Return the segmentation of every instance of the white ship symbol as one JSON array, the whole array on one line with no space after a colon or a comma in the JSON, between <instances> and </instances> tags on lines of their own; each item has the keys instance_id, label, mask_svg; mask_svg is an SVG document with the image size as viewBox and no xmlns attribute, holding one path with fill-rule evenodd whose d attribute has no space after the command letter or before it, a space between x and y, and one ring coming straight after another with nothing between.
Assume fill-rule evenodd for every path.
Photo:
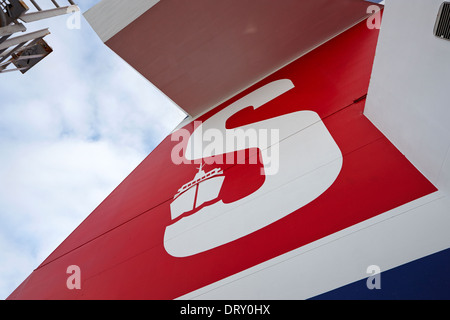
<instances>
[{"instance_id":1,"label":"white ship symbol","mask_svg":"<svg viewBox=\"0 0 450 320\"><path fill-rule=\"evenodd\" d=\"M223 170L216 168L206 173L203 169L203 165L201 165L193 180L185 184L180 188L175 196L173 201L170 205L171 211L171 216L172 220L176 219L182 215L188 213L197 209L207 202L215 200L219 194L225 177L223 174Z\"/></svg>"}]
</instances>

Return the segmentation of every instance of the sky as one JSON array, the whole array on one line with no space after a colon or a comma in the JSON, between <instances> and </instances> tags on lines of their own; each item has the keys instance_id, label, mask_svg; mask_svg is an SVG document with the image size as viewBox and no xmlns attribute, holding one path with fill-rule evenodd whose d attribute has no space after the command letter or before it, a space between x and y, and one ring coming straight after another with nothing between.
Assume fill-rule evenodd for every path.
<instances>
[{"instance_id":1,"label":"sky","mask_svg":"<svg viewBox=\"0 0 450 320\"><path fill-rule=\"evenodd\" d=\"M81 15L79 28L69 29L66 21L77 22L76 16L70 15L27 24L28 32L49 27L51 34L44 38L55 51L23 76L19 71L0 75L0 299L5 299L114 189L185 117L184 113L148 81L102 43L85 19ZM84 12L100 0L79 0L75 1Z\"/></svg>"}]
</instances>

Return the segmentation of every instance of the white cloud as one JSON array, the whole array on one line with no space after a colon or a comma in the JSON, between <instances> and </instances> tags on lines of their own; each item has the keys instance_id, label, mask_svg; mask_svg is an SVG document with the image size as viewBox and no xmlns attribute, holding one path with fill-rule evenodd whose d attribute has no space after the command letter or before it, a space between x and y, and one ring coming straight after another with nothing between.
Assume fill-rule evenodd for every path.
<instances>
[{"instance_id":1,"label":"white cloud","mask_svg":"<svg viewBox=\"0 0 450 320\"><path fill-rule=\"evenodd\" d=\"M6 298L68 235L144 158L184 117L183 113L146 80L100 42L83 18L80 30L68 30L65 26L66 16L36 24L32 30L48 26L53 34L45 38L55 51L26 74L10 73L0 76L0 298ZM79 4L84 11L98 1L80 0Z\"/></svg>"},{"instance_id":2,"label":"white cloud","mask_svg":"<svg viewBox=\"0 0 450 320\"><path fill-rule=\"evenodd\" d=\"M36 142L29 144L21 144L10 149L7 156L1 156L2 182L0 186L1 202L1 219L6 221L14 227L1 231L11 233L15 237L31 238L41 251L39 257L42 261L113 189L142 159L142 155L132 149L127 149L102 141L90 142L79 139L64 139L54 142ZM50 243L50 247L42 248Z\"/></svg>"}]
</instances>

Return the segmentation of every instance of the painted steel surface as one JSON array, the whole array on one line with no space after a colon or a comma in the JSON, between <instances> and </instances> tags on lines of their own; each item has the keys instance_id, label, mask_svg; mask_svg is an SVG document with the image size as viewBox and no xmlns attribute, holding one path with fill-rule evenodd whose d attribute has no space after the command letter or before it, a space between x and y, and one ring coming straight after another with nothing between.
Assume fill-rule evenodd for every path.
<instances>
[{"instance_id":1,"label":"painted steel surface","mask_svg":"<svg viewBox=\"0 0 450 320\"><path fill-rule=\"evenodd\" d=\"M174 165L170 155L179 142L170 140L177 132L166 138L22 284L9 298L16 299L173 299L284 254L434 192L436 188L413 166L363 114L365 100L361 99L367 92L379 31L368 29L364 21L285 67L197 119L204 125L216 128L223 124L227 130L270 124L267 128L279 128L282 132L279 147L281 171L295 172L294 176L284 175L259 198L252 198L278 175L260 174L266 167L263 155L253 164L204 164L204 173L217 169L222 169L224 178L217 199L211 199L198 211L173 223L170 206L181 187L192 180L200 170L197 163ZM71 265L79 266L82 273L81 290L68 290L66 268ZM179 229L167 239L168 229L201 213L211 215L211 219L201 219ZM280 81L285 84L264 98L252 94ZM324 141L324 152L304 155L301 150L314 150L314 143ZM295 178L304 177L311 173L316 176L303 185ZM263 153L257 144L246 150L253 155ZM198 127L191 123L183 127L194 136ZM246 105L241 102L252 96L259 105ZM187 160L197 159L195 153L184 155ZM188 236L183 241L172 243L180 235ZM333 163L330 172L321 171L328 165ZM317 192L310 196L305 192L316 188ZM235 214L229 215L230 210L222 210L227 204ZM236 153L236 149L224 149L229 153ZM300 144L313 144L302 149ZM306 162L308 171L301 172Z\"/></svg>"},{"instance_id":2,"label":"painted steel surface","mask_svg":"<svg viewBox=\"0 0 450 320\"><path fill-rule=\"evenodd\" d=\"M110 38L104 43L157 87L188 114L194 117L234 96L238 92L258 81L307 52L357 23L368 16L367 9L368 3L362 0L285 0L281 1L263 0L233 0L221 1L199 0L194 1L164 0L145 12L139 10L142 15L131 23L125 18L126 27ZM101 10L95 10L86 16L96 31L102 36L102 29L113 29L124 22L121 18L108 20L112 11L129 12L115 5L116 0L100 2ZM152 5L155 1L140 1L135 4L137 10L145 4ZM128 2L120 6L129 6Z\"/></svg>"}]
</instances>

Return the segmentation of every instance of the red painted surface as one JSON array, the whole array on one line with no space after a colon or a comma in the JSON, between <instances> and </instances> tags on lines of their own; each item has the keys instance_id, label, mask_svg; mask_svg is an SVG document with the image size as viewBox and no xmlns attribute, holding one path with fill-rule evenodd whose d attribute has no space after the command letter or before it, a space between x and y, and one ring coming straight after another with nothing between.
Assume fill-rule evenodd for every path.
<instances>
[{"instance_id":1,"label":"red painted surface","mask_svg":"<svg viewBox=\"0 0 450 320\"><path fill-rule=\"evenodd\" d=\"M164 230L171 222L169 205L178 188L195 175L198 166L194 164L176 166L171 162L170 153L175 144L168 136L69 237L48 257L9 298L22 299L172 299L246 269L435 191L435 187L363 116L364 100L357 103L352 102L367 93L378 34L377 30L369 30L363 22L270 76L229 101L201 117L204 120L248 93L266 84L279 79L291 79L296 88L254 111L247 108L229 119L227 126L232 127L301 110L312 110L318 112L343 154L343 167L334 184L315 200L284 218L244 237L213 249L186 258L175 258L166 253L163 244ZM224 187L221 196L229 201L244 196L263 182L261 176L245 164L226 167L228 187ZM66 268L71 265L77 265L81 267L82 290L68 290ZM241 194L231 191L241 187ZM185 127L192 131L193 123Z\"/></svg>"},{"instance_id":2,"label":"red painted surface","mask_svg":"<svg viewBox=\"0 0 450 320\"><path fill-rule=\"evenodd\" d=\"M285 0L281 1L259 0L256 6L254 0L234 0L220 1L200 0L192 1L167 0L161 1L124 29L106 42L108 46L181 107L191 115L195 116L230 97L304 53L361 20L367 15L367 2L360 0Z\"/></svg>"}]
</instances>

